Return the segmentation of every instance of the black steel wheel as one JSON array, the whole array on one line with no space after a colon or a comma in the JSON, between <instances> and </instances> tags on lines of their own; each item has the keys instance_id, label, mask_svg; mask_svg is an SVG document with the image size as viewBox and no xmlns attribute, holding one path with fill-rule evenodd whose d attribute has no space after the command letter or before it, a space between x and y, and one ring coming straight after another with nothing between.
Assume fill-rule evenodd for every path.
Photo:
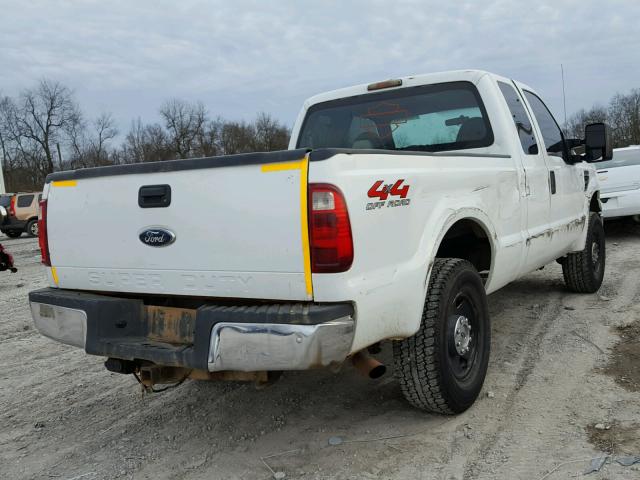
<instances>
[{"instance_id":1,"label":"black steel wheel","mask_svg":"<svg viewBox=\"0 0 640 480\"><path fill-rule=\"evenodd\" d=\"M461 259L436 259L430 280L420 328L412 337L394 343L394 359L396 373L403 393L409 402L419 408L437 413L452 414L463 412L473 404L481 390L487 370L490 351L490 322L484 286L481 278L471 263Z\"/></svg>"},{"instance_id":2,"label":"black steel wheel","mask_svg":"<svg viewBox=\"0 0 640 480\"><path fill-rule=\"evenodd\" d=\"M582 251L568 254L561 262L565 284L571 291L579 293L595 293L600 287L603 282L606 262L606 249L604 229L602 220L599 214L592 212L589 217L589 221L585 246Z\"/></svg>"}]
</instances>

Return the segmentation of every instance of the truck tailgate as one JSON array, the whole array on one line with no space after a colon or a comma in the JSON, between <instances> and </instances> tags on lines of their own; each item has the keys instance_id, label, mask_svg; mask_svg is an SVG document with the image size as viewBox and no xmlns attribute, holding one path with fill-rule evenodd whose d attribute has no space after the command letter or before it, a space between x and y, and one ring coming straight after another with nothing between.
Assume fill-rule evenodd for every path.
<instances>
[{"instance_id":1,"label":"truck tailgate","mask_svg":"<svg viewBox=\"0 0 640 480\"><path fill-rule=\"evenodd\" d=\"M303 151L225 157L108 167L52 177L47 195L47 228L53 278L59 288L105 291L216 297L231 297L288 300L312 300L307 223L307 160ZM171 192L170 205L141 209L138 196L142 186L169 185ZM154 229L175 235L175 241L164 246L152 246L144 243L140 237L145 231Z\"/></svg>"}]
</instances>

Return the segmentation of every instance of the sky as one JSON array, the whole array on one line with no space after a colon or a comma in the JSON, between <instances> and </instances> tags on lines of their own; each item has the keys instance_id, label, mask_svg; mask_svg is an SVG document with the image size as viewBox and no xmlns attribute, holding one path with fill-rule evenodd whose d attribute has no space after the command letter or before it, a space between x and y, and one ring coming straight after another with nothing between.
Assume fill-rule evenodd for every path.
<instances>
[{"instance_id":1,"label":"sky","mask_svg":"<svg viewBox=\"0 0 640 480\"><path fill-rule=\"evenodd\" d=\"M234 0L220 1L106 1L0 0L0 94L13 95L45 78L58 81L71 88L88 119L107 111L113 114L121 133L126 133L133 119L141 118L143 122L159 122L158 108L168 98L203 101L211 117L221 116L233 120L251 120L263 110L291 127L304 99L322 91L408 75L477 67L525 82L541 93L560 122L564 120L560 64L564 65L567 114L597 103L606 104L613 94L640 87L640 0L474 1L291 1L287 0L257 1Z\"/></svg>"}]
</instances>

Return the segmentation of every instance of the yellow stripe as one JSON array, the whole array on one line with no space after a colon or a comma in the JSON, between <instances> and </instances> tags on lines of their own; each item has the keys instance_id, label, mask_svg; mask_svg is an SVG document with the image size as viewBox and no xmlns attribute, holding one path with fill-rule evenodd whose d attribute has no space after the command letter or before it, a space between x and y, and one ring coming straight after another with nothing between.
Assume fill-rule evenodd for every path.
<instances>
[{"instance_id":1,"label":"yellow stripe","mask_svg":"<svg viewBox=\"0 0 640 480\"><path fill-rule=\"evenodd\" d=\"M54 282L58 287L59 283L59 279L57 273L56 268L52 266L51 269L52 279L53 277Z\"/></svg>"},{"instance_id":2,"label":"yellow stripe","mask_svg":"<svg viewBox=\"0 0 640 480\"><path fill-rule=\"evenodd\" d=\"M312 284L310 258L309 234L308 229L308 196L307 192L308 164L308 159L306 158L302 161L301 170L300 195L301 217L301 229L304 267L306 291L308 296L312 299Z\"/></svg>"},{"instance_id":3,"label":"yellow stripe","mask_svg":"<svg viewBox=\"0 0 640 480\"><path fill-rule=\"evenodd\" d=\"M303 260L306 292L309 298L313 298L310 256L310 248L309 244L307 204L308 202L307 185L308 179L308 158L306 157L299 161L279 163L267 164L261 166L262 172L271 172L291 170L300 170L300 205L301 233Z\"/></svg>"},{"instance_id":4,"label":"yellow stripe","mask_svg":"<svg viewBox=\"0 0 640 480\"><path fill-rule=\"evenodd\" d=\"M54 181L52 182L52 186L57 187L73 187L77 186L77 181L75 180L65 180L63 181Z\"/></svg>"},{"instance_id":5,"label":"yellow stripe","mask_svg":"<svg viewBox=\"0 0 640 480\"><path fill-rule=\"evenodd\" d=\"M302 169L304 163L306 166L306 158L300 161L266 164L262 165L261 168L262 172L270 172L288 170Z\"/></svg>"}]
</instances>

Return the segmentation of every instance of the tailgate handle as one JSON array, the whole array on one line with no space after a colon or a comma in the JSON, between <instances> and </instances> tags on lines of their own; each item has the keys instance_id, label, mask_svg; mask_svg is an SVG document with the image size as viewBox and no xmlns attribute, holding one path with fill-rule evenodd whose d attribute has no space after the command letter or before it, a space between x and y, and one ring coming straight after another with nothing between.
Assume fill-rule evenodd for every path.
<instances>
[{"instance_id":1,"label":"tailgate handle","mask_svg":"<svg viewBox=\"0 0 640 480\"><path fill-rule=\"evenodd\" d=\"M138 203L141 208L163 208L168 207L171 203L171 186L166 184L164 185L150 185L139 187Z\"/></svg>"}]
</instances>

